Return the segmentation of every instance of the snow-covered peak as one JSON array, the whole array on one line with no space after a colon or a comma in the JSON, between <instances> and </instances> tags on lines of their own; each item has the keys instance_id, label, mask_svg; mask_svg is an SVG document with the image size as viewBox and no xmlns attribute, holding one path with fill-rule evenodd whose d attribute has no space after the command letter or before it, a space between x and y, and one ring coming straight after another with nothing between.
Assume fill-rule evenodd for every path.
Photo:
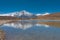
<instances>
[{"instance_id":1,"label":"snow-covered peak","mask_svg":"<svg viewBox=\"0 0 60 40\"><path fill-rule=\"evenodd\" d=\"M28 16L33 14L29 12L28 12L25 10L18 12L17 14L21 15L19 16L23 15L27 15Z\"/></svg>"},{"instance_id":2,"label":"snow-covered peak","mask_svg":"<svg viewBox=\"0 0 60 40\"><path fill-rule=\"evenodd\" d=\"M46 13L42 14L38 13L37 15L36 13L36 16L40 16L49 15L51 13Z\"/></svg>"},{"instance_id":3,"label":"snow-covered peak","mask_svg":"<svg viewBox=\"0 0 60 40\"><path fill-rule=\"evenodd\" d=\"M0 14L0 16L19 16L24 15L31 16L32 14L32 13L25 11L27 10L23 10L19 12L14 12L10 13Z\"/></svg>"},{"instance_id":4,"label":"snow-covered peak","mask_svg":"<svg viewBox=\"0 0 60 40\"><path fill-rule=\"evenodd\" d=\"M31 16L33 14L24 10L23 10L19 12L16 12L10 13L10 16L23 16L21 15Z\"/></svg>"},{"instance_id":5,"label":"snow-covered peak","mask_svg":"<svg viewBox=\"0 0 60 40\"><path fill-rule=\"evenodd\" d=\"M43 17L45 15L49 15L51 13L47 13L43 14Z\"/></svg>"},{"instance_id":6,"label":"snow-covered peak","mask_svg":"<svg viewBox=\"0 0 60 40\"><path fill-rule=\"evenodd\" d=\"M43 14L36 14L36 16L41 16Z\"/></svg>"},{"instance_id":7,"label":"snow-covered peak","mask_svg":"<svg viewBox=\"0 0 60 40\"><path fill-rule=\"evenodd\" d=\"M24 16L29 16L27 17L31 16L30 17L34 15L36 16L40 16L49 15L51 13L43 13L45 14L40 13L34 14L29 12L25 10L21 10L23 11L15 12L8 13L2 14L0 14L0 16L13 16L17 17L18 16L19 17L23 15Z\"/></svg>"}]
</instances>

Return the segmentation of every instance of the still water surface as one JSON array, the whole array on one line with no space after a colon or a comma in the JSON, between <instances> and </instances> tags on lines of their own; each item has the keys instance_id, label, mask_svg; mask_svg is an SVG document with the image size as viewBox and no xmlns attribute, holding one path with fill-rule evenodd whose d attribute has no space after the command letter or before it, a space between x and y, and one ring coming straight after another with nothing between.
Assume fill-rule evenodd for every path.
<instances>
[{"instance_id":1,"label":"still water surface","mask_svg":"<svg viewBox=\"0 0 60 40\"><path fill-rule=\"evenodd\" d=\"M5 31L6 36L6 40L60 40L60 27L59 29L60 26L58 27L53 24L54 25L47 25L46 23L42 23L42 24L39 22L40 23L33 21L28 22L30 21L18 21L16 22L12 22L4 24L3 23L0 27L0 29ZM56 24L56 23L55 22L55 24Z\"/></svg>"}]
</instances>

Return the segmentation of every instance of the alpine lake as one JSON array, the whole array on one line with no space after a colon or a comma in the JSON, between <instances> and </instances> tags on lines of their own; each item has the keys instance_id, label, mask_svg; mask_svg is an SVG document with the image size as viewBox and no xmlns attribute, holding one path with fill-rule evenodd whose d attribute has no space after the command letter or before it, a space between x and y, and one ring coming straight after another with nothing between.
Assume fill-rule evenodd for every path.
<instances>
[{"instance_id":1,"label":"alpine lake","mask_svg":"<svg viewBox=\"0 0 60 40\"><path fill-rule=\"evenodd\" d=\"M58 20L18 20L20 21L16 21L2 24L1 26L0 24L0 29L4 31L5 33L5 40L60 40L60 21Z\"/></svg>"}]
</instances>

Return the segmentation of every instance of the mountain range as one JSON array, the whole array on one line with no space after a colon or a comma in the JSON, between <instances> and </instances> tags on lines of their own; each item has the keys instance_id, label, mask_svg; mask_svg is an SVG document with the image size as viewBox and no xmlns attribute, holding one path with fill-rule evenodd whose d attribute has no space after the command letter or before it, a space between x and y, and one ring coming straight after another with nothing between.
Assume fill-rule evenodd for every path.
<instances>
[{"instance_id":1,"label":"mountain range","mask_svg":"<svg viewBox=\"0 0 60 40\"><path fill-rule=\"evenodd\" d=\"M8 13L4 14L0 14L0 16L23 16L21 15L30 16L34 15L37 16L42 16L50 14L48 13L41 14L39 13L34 14L24 10L23 10L19 12L16 12Z\"/></svg>"},{"instance_id":2,"label":"mountain range","mask_svg":"<svg viewBox=\"0 0 60 40\"><path fill-rule=\"evenodd\" d=\"M13 20L18 19L37 19L44 20L42 19L47 20L60 20L60 13L50 13L52 14L48 13L40 14L41 13L36 13L36 14L28 12L24 10L19 12L15 12L4 14L0 14L0 19L15 19Z\"/></svg>"}]
</instances>

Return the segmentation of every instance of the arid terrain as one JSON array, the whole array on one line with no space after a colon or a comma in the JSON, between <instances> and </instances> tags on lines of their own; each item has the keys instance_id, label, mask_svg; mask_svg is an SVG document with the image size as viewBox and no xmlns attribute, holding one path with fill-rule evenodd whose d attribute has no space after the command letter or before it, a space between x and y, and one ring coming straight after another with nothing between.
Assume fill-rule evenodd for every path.
<instances>
[{"instance_id":1,"label":"arid terrain","mask_svg":"<svg viewBox=\"0 0 60 40\"><path fill-rule=\"evenodd\" d=\"M8 22L20 20L37 20L35 19L42 20L60 20L60 13L54 13L52 14L51 14L43 16L38 16L35 18L28 18L30 19L24 18L25 19L16 17L8 16L0 16L0 25ZM48 22L47 24L49 24Z\"/></svg>"},{"instance_id":2,"label":"arid terrain","mask_svg":"<svg viewBox=\"0 0 60 40\"><path fill-rule=\"evenodd\" d=\"M0 25L8 22L20 20L19 18L8 16L0 16Z\"/></svg>"},{"instance_id":3,"label":"arid terrain","mask_svg":"<svg viewBox=\"0 0 60 40\"><path fill-rule=\"evenodd\" d=\"M38 24L44 24L56 27L60 27L60 22L38 22Z\"/></svg>"},{"instance_id":4,"label":"arid terrain","mask_svg":"<svg viewBox=\"0 0 60 40\"><path fill-rule=\"evenodd\" d=\"M60 20L60 13L53 13L53 14L42 16L38 16L37 19L41 19L48 20Z\"/></svg>"},{"instance_id":5,"label":"arid terrain","mask_svg":"<svg viewBox=\"0 0 60 40\"><path fill-rule=\"evenodd\" d=\"M0 29L0 40L5 40L5 35L4 31Z\"/></svg>"}]
</instances>

